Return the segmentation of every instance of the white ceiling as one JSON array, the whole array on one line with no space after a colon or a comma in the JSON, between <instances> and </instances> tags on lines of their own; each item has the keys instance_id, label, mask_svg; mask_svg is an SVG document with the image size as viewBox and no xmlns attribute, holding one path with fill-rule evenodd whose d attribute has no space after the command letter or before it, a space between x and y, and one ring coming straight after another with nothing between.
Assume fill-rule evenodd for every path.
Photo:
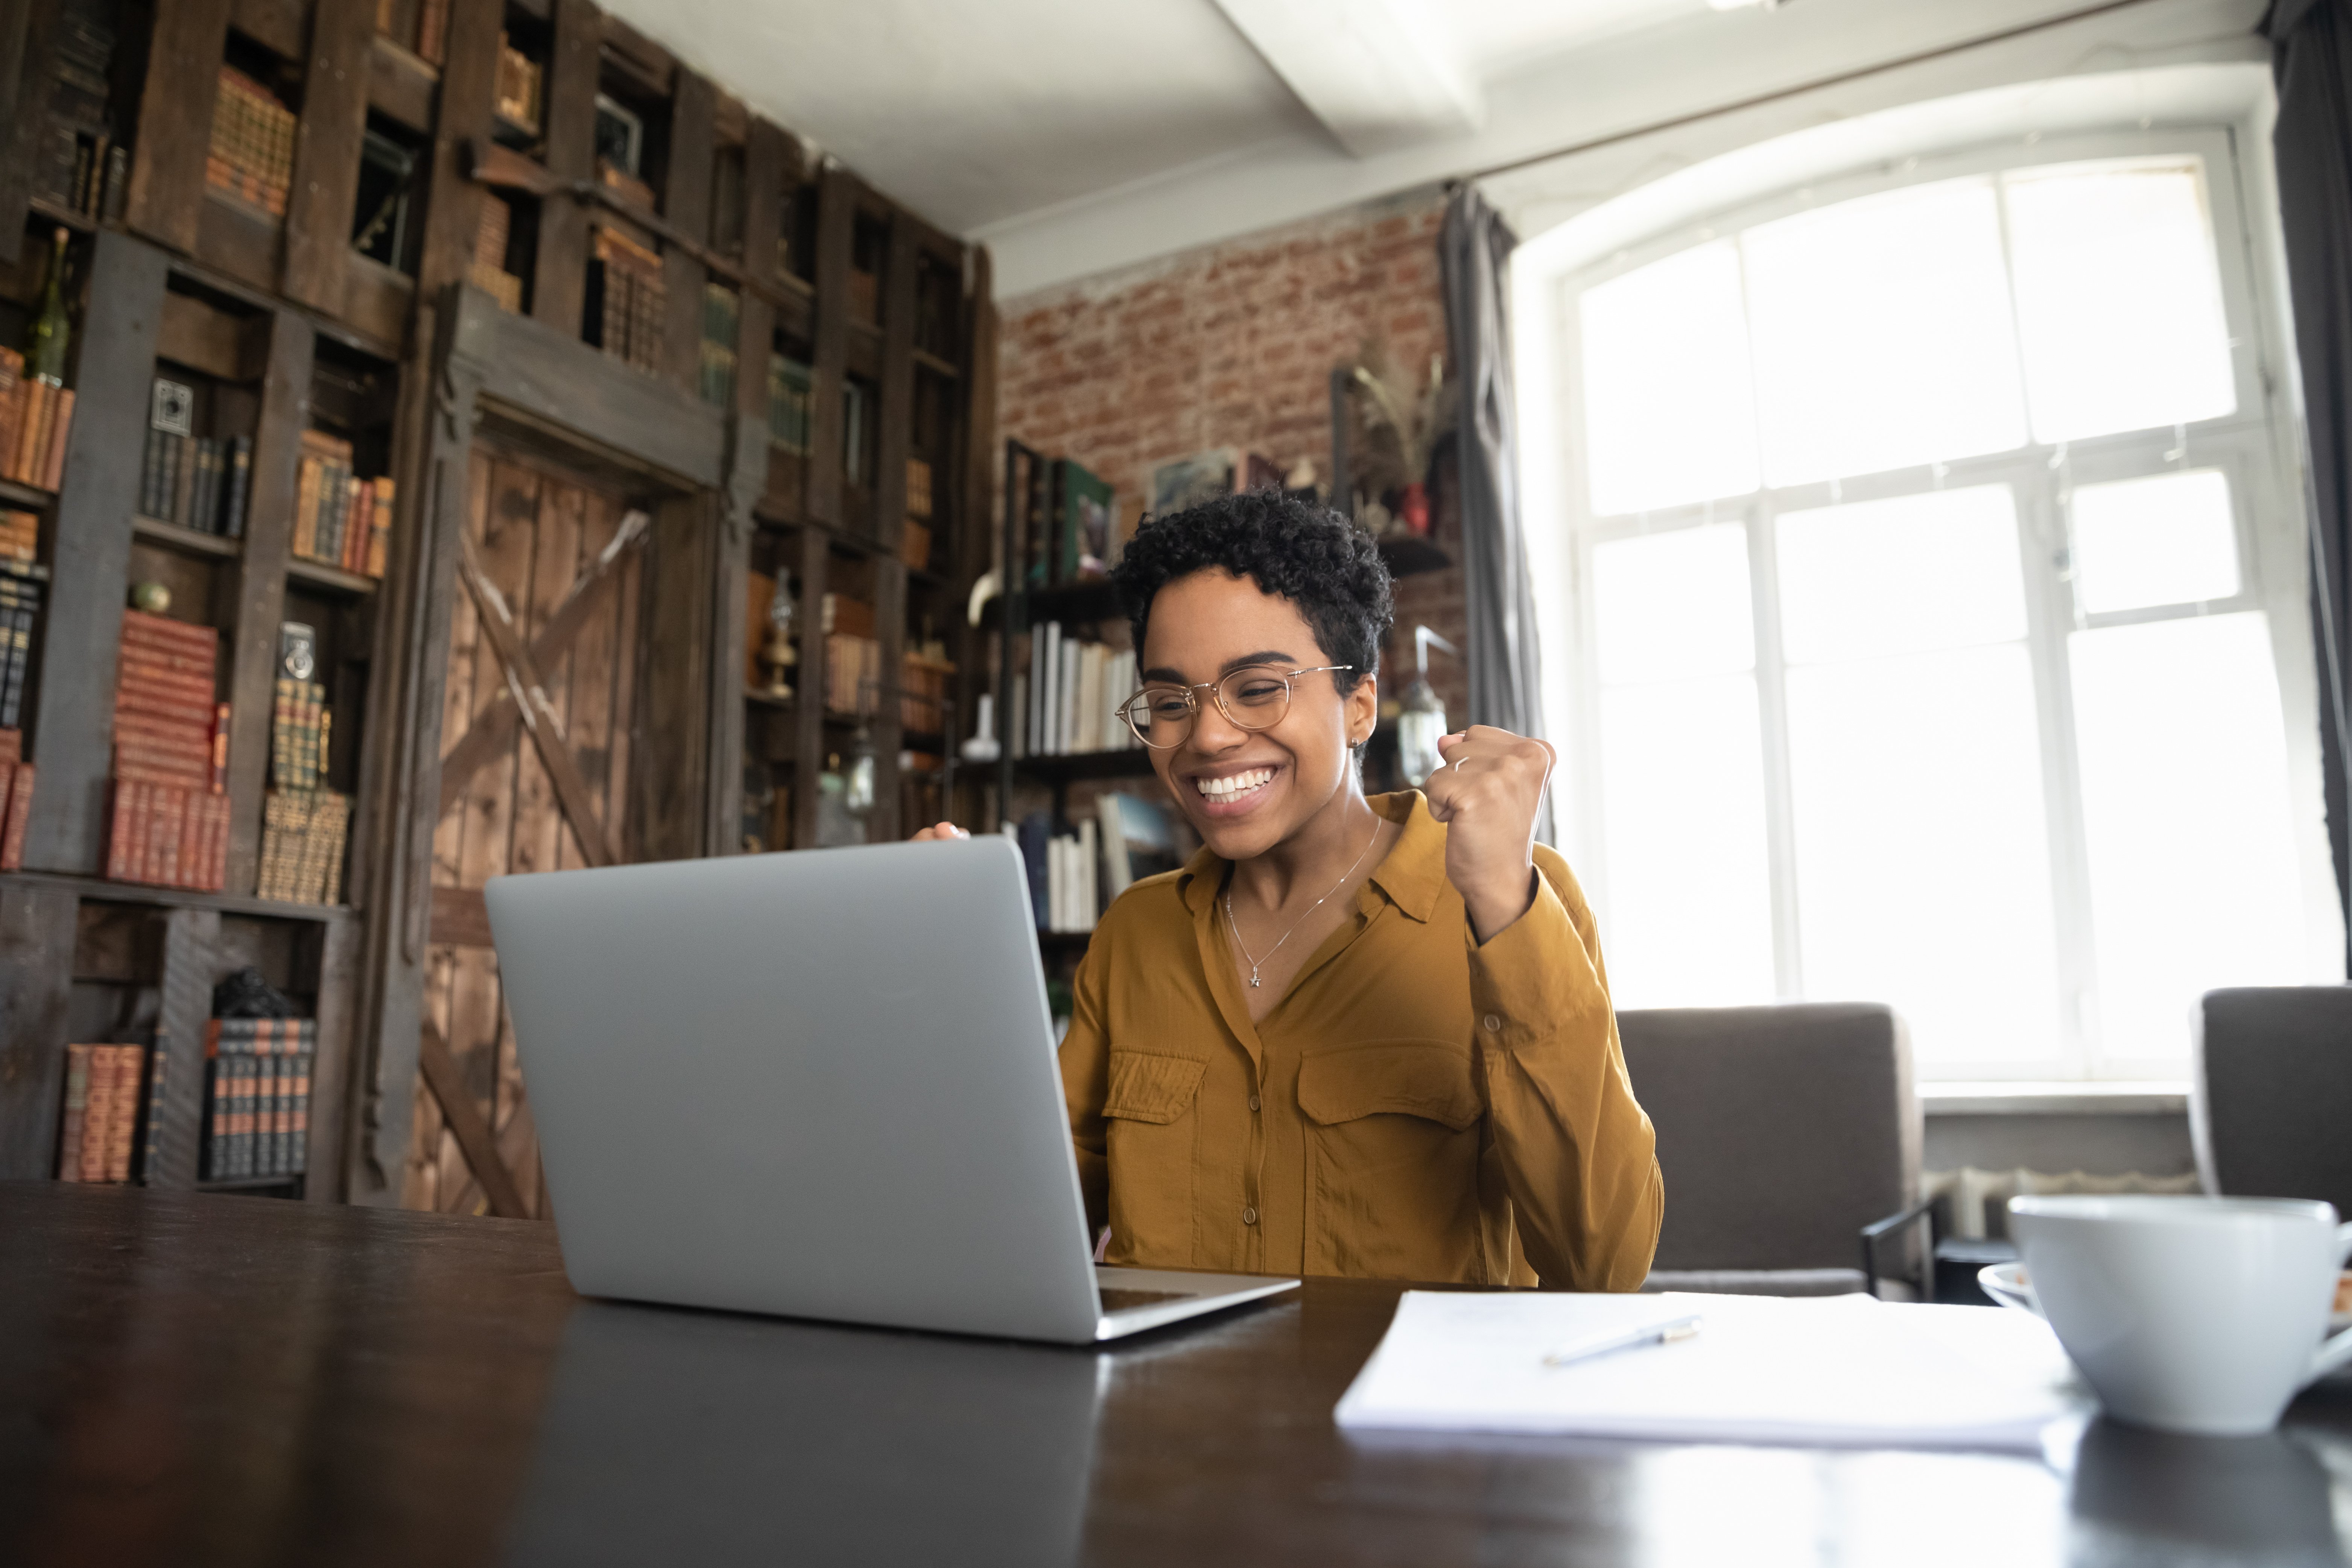
<instances>
[{"instance_id":1,"label":"white ceiling","mask_svg":"<svg viewBox=\"0 0 2352 1568\"><path fill-rule=\"evenodd\" d=\"M1249 150L1302 144L1332 151L1336 133L1227 13L1271 14L1304 37L1357 36L1432 68L1441 60L1460 73L1474 100L1486 83L1613 33L1706 8L1703 0L605 0L607 6L767 116L835 152L880 189L956 234L973 234ZM1286 62L1302 81L1319 74L1318 104L1351 84L1360 99L1402 94L1410 85L1370 77L1358 59L1321 60L1309 48Z\"/></svg>"},{"instance_id":2,"label":"white ceiling","mask_svg":"<svg viewBox=\"0 0 2352 1568\"><path fill-rule=\"evenodd\" d=\"M2264 0L2147 0L2119 8L2082 0L1796 0L1717 11L1706 0L603 0L608 6L775 121L794 130L943 228L992 247L997 295L1004 299L1465 173L1604 140L1950 50L2006 57L2014 81L2243 52Z\"/></svg>"}]
</instances>

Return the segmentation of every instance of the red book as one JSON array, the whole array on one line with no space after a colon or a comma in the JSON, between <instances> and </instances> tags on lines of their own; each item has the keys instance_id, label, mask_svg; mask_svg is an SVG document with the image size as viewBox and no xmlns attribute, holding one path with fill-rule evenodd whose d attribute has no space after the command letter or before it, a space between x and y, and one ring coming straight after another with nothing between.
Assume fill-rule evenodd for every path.
<instances>
[{"instance_id":1,"label":"red book","mask_svg":"<svg viewBox=\"0 0 2352 1568\"><path fill-rule=\"evenodd\" d=\"M79 1149L79 1179L84 1182L99 1182L106 1180L106 1157L116 1089L114 1046L99 1045L89 1047L89 1079L83 1129Z\"/></svg>"},{"instance_id":2,"label":"red book","mask_svg":"<svg viewBox=\"0 0 2352 1568\"><path fill-rule=\"evenodd\" d=\"M157 630L153 623L160 618L149 617L145 625L124 627L120 647L151 661L185 660L189 672L210 677L217 660L216 640L209 629L190 627L184 630L198 632L198 638L191 639Z\"/></svg>"},{"instance_id":3,"label":"red book","mask_svg":"<svg viewBox=\"0 0 2352 1568\"><path fill-rule=\"evenodd\" d=\"M154 838L156 855L153 881L160 885L173 886L180 883L179 861L181 840L186 814L186 791L181 788L163 787L158 790L158 818Z\"/></svg>"},{"instance_id":4,"label":"red book","mask_svg":"<svg viewBox=\"0 0 2352 1568\"><path fill-rule=\"evenodd\" d=\"M93 1048L86 1044L69 1044L56 1178L61 1181L77 1182L81 1181L81 1159L85 1138L90 1076L90 1057Z\"/></svg>"},{"instance_id":5,"label":"red book","mask_svg":"<svg viewBox=\"0 0 2352 1568\"><path fill-rule=\"evenodd\" d=\"M0 761L15 763L22 760L22 731L15 729L0 729Z\"/></svg>"},{"instance_id":6,"label":"red book","mask_svg":"<svg viewBox=\"0 0 2352 1568\"><path fill-rule=\"evenodd\" d=\"M142 684L119 684L116 703L118 715L133 714L168 723L188 725L210 730L217 704L169 695L153 691Z\"/></svg>"},{"instance_id":7,"label":"red book","mask_svg":"<svg viewBox=\"0 0 2352 1568\"><path fill-rule=\"evenodd\" d=\"M15 764L9 783L5 828L0 828L0 871L21 870L36 779L36 767L28 763Z\"/></svg>"},{"instance_id":8,"label":"red book","mask_svg":"<svg viewBox=\"0 0 2352 1568\"><path fill-rule=\"evenodd\" d=\"M119 1184L129 1181L145 1054L144 1047L134 1045L114 1046L115 1099L107 1129L105 1179Z\"/></svg>"},{"instance_id":9,"label":"red book","mask_svg":"<svg viewBox=\"0 0 2352 1568\"><path fill-rule=\"evenodd\" d=\"M126 641L147 640L160 643L209 658L217 649L218 634L215 629L135 609L128 609L123 612L122 634Z\"/></svg>"},{"instance_id":10,"label":"red book","mask_svg":"<svg viewBox=\"0 0 2352 1568\"><path fill-rule=\"evenodd\" d=\"M29 484L44 433L44 419L51 402L49 384L37 381L28 381L25 385L26 395L22 423L11 450L5 454L6 477Z\"/></svg>"},{"instance_id":11,"label":"red book","mask_svg":"<svg viewBox=\"0 0 2352 1568\"><path fill-rule=\"evenodd\" d=\"M60 389L56 395L53 424L41 476L37 482L43 488L55 492L60 489L76 393L70 389Z\"/></svg>"},{"instance_id":12,"label":"red book","mask_svg":"<svg viewBox=\"0 0 2352 1568\"><path fill-rule=\"evenodd\" d=\"M108 880L129 881L130 850L131 839L131 813L134 791L139 786L136 782L117 778L111 787L110 816L105 876Z\"/></svg>"},{"instance_id":13,"label":"red book","mask_svg":"<svg viewBox=\"0 0 2352 1568\"><path fill-rule=\"evenodd\" d=\"M142 814L140 838L141 842L138 881L152 885L161 883L163 861L162 836L170 786L151 784L145 787L140 803Z\"/></svg>"},{"instance_id":14,"label":"red book","mask_svg":"<svg viewBox=\"0 0 2352 1568\"><path fill-rule=\"evenodd\" d=\"M116 741L184 755L209 767L212 746L210 716L198 722L163 718L137 712L118 712L115 727Z\"/></svg>"}]
</instances>

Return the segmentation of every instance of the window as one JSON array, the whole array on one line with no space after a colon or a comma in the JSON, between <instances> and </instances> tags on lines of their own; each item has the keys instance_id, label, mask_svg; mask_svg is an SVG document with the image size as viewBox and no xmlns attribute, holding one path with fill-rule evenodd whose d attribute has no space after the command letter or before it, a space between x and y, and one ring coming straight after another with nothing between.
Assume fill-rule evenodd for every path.
<instances>
[{"instance_id":1,"label":"window","mask_svg":"<svg viewBox=\"0 0 2352 1568\"><path fill-rule=\"evenodd\" d=\"M1620 1005L1717 1005L1794 998L1885 999L1906 1016L1923 1076L2177 1075L2186 1068L2189 1006L2207 988L2319 978L2332 935L2315 932L2279 674L2283 651L2302 657L2295 583L2265 584L2263 530L2301 529L2260 366L2227 138L2183 133L1966 158L1837 191L1805 191L1566 281L1576 685L1569 783L1579 864L1598 903Z\"/></svg>"}]
</instances>

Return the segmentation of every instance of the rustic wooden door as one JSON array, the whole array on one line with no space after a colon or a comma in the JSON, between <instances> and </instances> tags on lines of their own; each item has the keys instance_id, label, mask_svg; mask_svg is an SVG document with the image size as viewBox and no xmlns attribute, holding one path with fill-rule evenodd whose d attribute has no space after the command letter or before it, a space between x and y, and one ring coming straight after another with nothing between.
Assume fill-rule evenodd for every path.
<instances>
[{"instance_id":1,"label":"rustic wooden door","mask_svg":"<svg viewBox=\"0 0 2352 1568\"><path fill-rule=\"evenodd\" d=\"M434 899L416 1099L404 1200L408 1207L524 1218L548 1217L535 1134L479 890L492 875L612 863L623 857L639 635L638 580L647 518L590 481L478 445L471 455L469 511L460 562L442 729L442 783L433 863Z\"/></svg>"}]
</instances>

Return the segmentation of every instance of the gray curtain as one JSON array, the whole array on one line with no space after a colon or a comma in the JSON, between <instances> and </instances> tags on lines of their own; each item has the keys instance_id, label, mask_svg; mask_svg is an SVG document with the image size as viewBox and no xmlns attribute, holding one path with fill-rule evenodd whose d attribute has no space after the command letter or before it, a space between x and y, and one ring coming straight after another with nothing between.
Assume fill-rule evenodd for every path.
<instances>
[{"instance_id":1,"label":"gray curtain","mask_svg":"<svg viewBox=\"0 0 2352 1568\"><path fill-rule=\"evenodd\" d=\"M1526 554L1516 470L1517 445L1506 289L1506 267L1517 238L1498 214L1466 183L1454 188L1447 204L1439 246L1448 337L1458 390L1458 456L1467 636L1465 652L1469 690L1469 721L1540 737L1543 728L1537 615ZM1537 837L1549 843L1553 838L1549 800L1538 813Z\"/></svg>"},{"instance_id":2,"label":"gray curtain","mask_svg":"<svg viewBox=\"0 0 2352 1568\"><path fill-rule=\"evenodd\" d=\"M2352 685L2352 628L2345 621L2352 590L2352 6L2344 0L2276 0L2261 26L2273 47L2279 110L2273 134L2282 218L2305 412L2315 633L2320 669L2325 806L2338 887L2352 925L2352 812L2347 812L2347 759L2352 759L2352 734L2347 734L2347 691Z\"/></svg>"}]
</instances>

